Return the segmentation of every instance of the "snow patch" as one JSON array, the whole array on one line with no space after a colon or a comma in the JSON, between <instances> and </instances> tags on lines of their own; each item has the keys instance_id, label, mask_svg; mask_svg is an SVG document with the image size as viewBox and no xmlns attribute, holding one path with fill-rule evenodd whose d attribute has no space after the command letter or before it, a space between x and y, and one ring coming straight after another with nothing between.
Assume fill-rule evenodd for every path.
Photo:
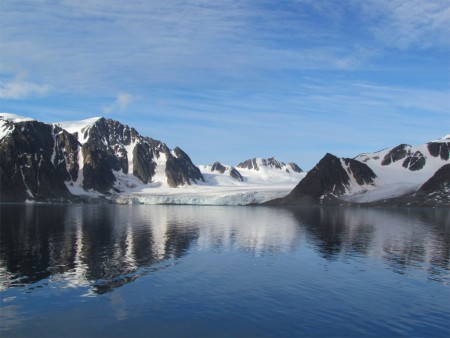
<instances>
[{"instance_id":1,"label":"snow patch","mask_svg":"<svg viewBox=\"0 0 450 338\"><path fill-rule=\"evenodd\" d=\"M0 120L6 120L14 122L14 123L28 121L35 121L35 119L27 117L20 116L15 114L1 112L0 115Z\"/></svg>"},{"instance_id":2,"label":"snow patch","mask_svg":"<svg viewBox=\"0 0 450 338\"><path fill-rule=\"evenodd\" d=\"M78 137L78 141L82 144L86 143L88 139L88 130L102 117L96 117L92 118L78 121L74 121L60 122L54 123L54 125L58 126L72 134L73 134L77 133ZM85 136L86 133L86 138Z\"/></svg>"}]
</instances>

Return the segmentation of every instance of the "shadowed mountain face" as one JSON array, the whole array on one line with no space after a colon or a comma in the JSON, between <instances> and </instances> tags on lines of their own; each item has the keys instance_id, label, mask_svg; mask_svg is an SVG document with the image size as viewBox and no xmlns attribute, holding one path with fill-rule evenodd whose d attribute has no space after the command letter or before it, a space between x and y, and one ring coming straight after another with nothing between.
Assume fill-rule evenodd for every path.
<instances>
[{"instance_id":1,"label":"shadowed mountain face","mask_svg":"<svg viewBox=\"0 0 450 338\"><path fill-rule=\"evenodd\" d=\"M427 147L431 155L435 157L439 157L443 160L447 161L449 159L450 147L450 142L431 142L429 143L428 143Z\"/></svg>"},{"instance_id":2,"label":"shadowed mountain face","mask_svg":"<svg viewBox=\"0 0 450 338\"><path fill-rule=\"evenodd\" d=\"M151 183L158 165L163 165L167 182L171 187L205 181L199 170L192 162L188 155L178 147L172 152L164 143L139 135L136 130L111 119L100 118L90 125L72 134L57 125L46 124L36 121L13 122L9 120L2 120L2 128L9 131L0 143L0 202L22 202L26 200L47 201L72 201L77 199L69 192L68 186L80 186L85 190L107 194L120 191L117 182L120 175L132 175L144 184Z\"/></svg>"},{"instance_id":3,"label":"shadowed mountain face","mask_svg":"<svg viewBox=\"0 0 450 338\"><path fill-rule=\"evenodd\" d=\"M79 166L77 152L80 146L76 138L61 128L35 121L27 121L15 123L10 122L11 133L0 142L0 180L1 184L0 195L0 202L21 202L26 200L47 201L65 201L73 199L64 182L77 180Z\"/></svg>"},{"instance_id":4,"label":"shadowed mountain face","mask_svg":"<svg viewBox=\"0 0 450 338\"><path fill-rule=\"evenodd\" d=\"M450 164L446 164L436 171L436 172L428 181L423 184L419 190L421 192L426 192L424 193L438 191L444 189L448 189L450 186Z\"/></svg>"},{"instance_id":5,"label":"shadowed mountain face","mask_svg":"<svg viewBox=\"0 0 450 338\"><path fill-rule=\"evenodd\" d=\"M229 175L230 176L235 179L242 182L244 180L242 176L239 171L235 168L231 166L225 166L219 162L215 162L211 167L211 171L215 172L214 171L224 174L227 170Z\"/></svg>"},{"instance_id":6,"label":"shadowed mountain face","mask_svg":"<svg viewBox=\"0 0 450 338\"><path fill-rule=\"evenodd\" d=\"M303 203L307 204L311 203L334 202L340 196L352 189L352 184L360 186L371 185L375 182L376 176L372 170L365 164L353 159L341 159L331 154L327 153L319 162L292 191L291 193L284 198L268 202L267 204L292 204Z\"/></svg>"}]
</instances>

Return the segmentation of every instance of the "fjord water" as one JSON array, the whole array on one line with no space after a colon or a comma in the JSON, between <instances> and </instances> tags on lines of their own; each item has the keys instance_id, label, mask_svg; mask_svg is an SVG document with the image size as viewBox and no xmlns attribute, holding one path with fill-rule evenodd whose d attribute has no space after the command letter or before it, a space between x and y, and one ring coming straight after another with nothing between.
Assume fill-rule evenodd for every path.
<instances>
[{"instance_id":1,"label":"fjord water","mask_svg":"<svg viewBox=\"0 0 450 338\"><path fill-rule=\"evenodd\" d=\"M450 213L449 209L296 208L175 206L115 205L5 205L0 207L1 217L0 238L1 336L246 336L266 337L293 336L448 336L450 308Z\"/></svg>"}]
</instances>

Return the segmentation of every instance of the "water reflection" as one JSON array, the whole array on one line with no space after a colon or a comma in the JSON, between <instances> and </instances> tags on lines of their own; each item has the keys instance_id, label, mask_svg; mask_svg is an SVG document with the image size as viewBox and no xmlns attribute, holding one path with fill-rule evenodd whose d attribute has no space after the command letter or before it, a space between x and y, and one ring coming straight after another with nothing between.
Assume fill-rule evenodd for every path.
<instances>
[{"instance_id":1,"label":"water reflection","mask_svg":"<svg viewBox=\"0 0 450 338\"><path fill-rule=\"evenodd\" d=\"M395 272L402 273L423 270L431 280L449 284L450 231L449 227L450 211L445 209L365 209L343 208L303 208L291 209L251 207L141 206L137 205L125 206L48 206L0 206L1 217L0 240L0 285L2 289L13 287L38 287L41 283L60 288L75 287L86 287L89 294L101 294L132 281L142 275L172 266L191 250L205 251L214 250L236 250L259 256L293 252L303 246L310 247L319 255L328 260L369 258L380 262Z\"/></svg>"},{"instance_id":2,"label":"water reflection","mask_svg":"<svg viewBox=\"0 0 450 338\"><path fill-rule=\"evenodd\" d=\"M409 268L428 269L430 279L448 283L450 266L449 260L450 252L450 209L405 209L337 208L308 208L292 210L298 224L303 224L309 237L309 242L314 244L322 256L332 260L360 256L376 258L386 263L393 271L404 274Z\"/></svg>"}]
</instances>

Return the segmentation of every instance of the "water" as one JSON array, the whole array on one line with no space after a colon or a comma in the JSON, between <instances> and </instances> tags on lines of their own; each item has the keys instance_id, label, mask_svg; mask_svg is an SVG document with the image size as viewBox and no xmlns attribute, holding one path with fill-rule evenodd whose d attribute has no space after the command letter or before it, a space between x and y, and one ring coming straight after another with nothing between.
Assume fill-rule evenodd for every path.
<instances>
[{"instance_id":1,"label":"water","mask_svg":"<svg viewBox=\"0 0 450 338\"><path fill-rule=\"evenodd\" d=\"M290 336L407 336L448 337L450 313L450 209L442 209L273 208L255 207L148 206L138 205L11 206L1 206L0 249L0 336L195 336L271 337Z\"/></svg>"}]
</instances>

